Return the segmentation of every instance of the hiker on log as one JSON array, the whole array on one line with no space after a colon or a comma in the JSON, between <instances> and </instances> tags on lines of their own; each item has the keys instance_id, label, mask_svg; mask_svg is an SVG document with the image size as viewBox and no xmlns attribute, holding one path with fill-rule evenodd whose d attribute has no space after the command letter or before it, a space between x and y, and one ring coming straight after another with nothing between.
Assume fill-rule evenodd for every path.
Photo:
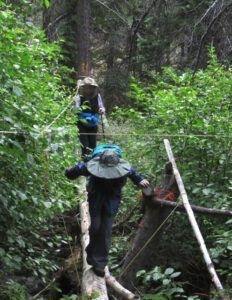
<instances>
[{"instance_id":1,"label":"hiker on log","mask_svg":"<svg viewBox=\"0 0 232 300\"><path fill-rule=\"evenodd\" d=\"M77 125L79 130L80 141L82 146L82 156L86 161L88 156L96 146L96 141L98 129L98 125L100 121L100 118L102 123L102 115L105 114L105 109L99 90L98 85L94 79L90 77L86 77L78 83L78 94L76 99L73 104L73 111L77 113L78 117Z\"/></svg>"},{"instance_id":2,"label":"hiker on log","mask_svg":"<svg viewBox=\"0 0 232 300\"><path fill-rule=\"evenodd\" d=\"M123 159L121 149L117 145L109 144L107 145L100 145L94 149L91 159L87 162L80 162L75 166L67 170L65 174L68 179L74 180L80 176L84 176L88 177L87 190L88 194L89 210L91 221L89 232L90 238L90 242L86 249L87 255L87 260L88 264L92 265L95 274L104 278L105 273L104 268L106 267L108 260L108 256L111 240L112 225L115 217L118 211L121 199L121 191L127 180L129 177L135 185L142 187L148 187L149 183L146 179L136 172L129 162Z\"/></svg>"}]
</instances>

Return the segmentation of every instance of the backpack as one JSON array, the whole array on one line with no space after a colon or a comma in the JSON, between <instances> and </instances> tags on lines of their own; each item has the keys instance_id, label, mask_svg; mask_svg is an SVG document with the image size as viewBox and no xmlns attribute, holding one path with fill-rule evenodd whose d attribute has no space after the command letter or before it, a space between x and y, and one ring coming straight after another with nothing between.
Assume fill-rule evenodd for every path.
<instances>
[{"instance_id":1,"label":"backpack","mask_svg":"<svg viewBox=\"0 0 232 300\"><path fill-rule=\"evenodd\" d=\"M82 112L80 116L80 117L79 121L85 126L89 128L91 128L97 126L99 122L99 116L98 114L94 114L85 112Z\"/></svg>"},{"instance_id":2,"label":"backpack","mask_svg":"<svg viewBox=\"0 0 232 300\"><path fill-rule=\"evenodd\" d=\"M122 152L119 146L112 144L101 144L103 145L98 145L92 152L90 156L91 159L102 154L105 150L113 150L118 154L121 159L122 157Z\"/></svg>"}]
</instances>

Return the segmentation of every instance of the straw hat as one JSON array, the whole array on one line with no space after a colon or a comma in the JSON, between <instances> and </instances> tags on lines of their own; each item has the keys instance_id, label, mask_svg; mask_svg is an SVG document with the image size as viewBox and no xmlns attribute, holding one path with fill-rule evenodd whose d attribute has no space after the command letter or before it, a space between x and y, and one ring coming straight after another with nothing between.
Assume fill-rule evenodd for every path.
<instances>
[{"instance_id":1,"label":"straw hat","mask_svg":"<svg viewBox=\"0 0 232 300\"><path fill-rule=\"evenodd\" d=\"M98 87L98 85L94 79L90 77L86 77L82 80L81 81L79 87L82 87L88 85L96 87Z\"/></svg>"}]
</instances>

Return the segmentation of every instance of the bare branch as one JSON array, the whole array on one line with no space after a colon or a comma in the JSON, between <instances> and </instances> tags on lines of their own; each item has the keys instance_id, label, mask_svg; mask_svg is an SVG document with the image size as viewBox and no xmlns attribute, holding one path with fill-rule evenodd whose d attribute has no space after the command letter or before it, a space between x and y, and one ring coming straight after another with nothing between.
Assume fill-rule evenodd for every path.
<instances>
[{"instance_id":1,"label":"bare branch","mask_svg":"<svg viewBox=\"0 0 232 300\"><path fill-rule=\"evenodd\" d=\"M128 23L118 12L114 10L104 3L99 0L94 0L106 8L110 11L114 13L116 15L129 27L130 27Z\"/></svg>"},{"instance_id":2,"label":"bare branch","mask_svg":"<svg viewBox=\"0 0 232 300\"><path fill-rule=\"evenodd\" d=\"M196 63L195 65L193 74L195 74L198 66L199 60L203 45L203 43L208 33L213 25L221 16L225 11L227 11L228 8L232 6L232 3L230 3L230 4L224 7L212 20L206 30L202 36L200 41L200 45L198 51L196 59Z\"/></svg>"},{"instance_id":3,"label":"bare branch","mask_svg":"<svg viewBox=\"0 0 232 300\"><path fill-rule=\"evenodd\" d=\"M225 217L227 216L231 217L232 215L232 211L227 210L223 210L211 208L201 207L202 206L191 205L192 210L197 213L200 213L209 215ZM155 198L153 198L152 201L153 204L156 205L172 207L176 207L177 205L177 210L185 212L184 206L171 201L163 200Z\"/></svg>"},{"instance_id":4,"label":"bare branch","mask_svg":"<svg viewBox=\"0 0 232 300\"><path fill-rule=\"evenodd\" d=\"M202 22L211 11L216 5L218 2L218 0L215 0L212 4L201 17L196 23L193 28L193 29L190 40L190 45L191 45L193 40L193 36L197 26L201 23L202 23Z\"/></svg>"}]
</instances>

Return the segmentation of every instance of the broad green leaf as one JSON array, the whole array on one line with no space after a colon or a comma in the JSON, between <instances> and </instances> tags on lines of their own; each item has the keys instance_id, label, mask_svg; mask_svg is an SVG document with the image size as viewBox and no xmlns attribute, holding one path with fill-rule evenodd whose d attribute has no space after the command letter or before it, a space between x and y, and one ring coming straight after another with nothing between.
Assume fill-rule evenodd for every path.
<instances>
[{"instance_id":1,"label":"broad green leaf","mask_svg":"<svg viewBox=\"0 0 232 300\"><path fill-rule=\"evenodd\" d=\"M48 0L44 0L45 7L48 9L50 6L50 1Z\"/></svg>"}]
</instances>

